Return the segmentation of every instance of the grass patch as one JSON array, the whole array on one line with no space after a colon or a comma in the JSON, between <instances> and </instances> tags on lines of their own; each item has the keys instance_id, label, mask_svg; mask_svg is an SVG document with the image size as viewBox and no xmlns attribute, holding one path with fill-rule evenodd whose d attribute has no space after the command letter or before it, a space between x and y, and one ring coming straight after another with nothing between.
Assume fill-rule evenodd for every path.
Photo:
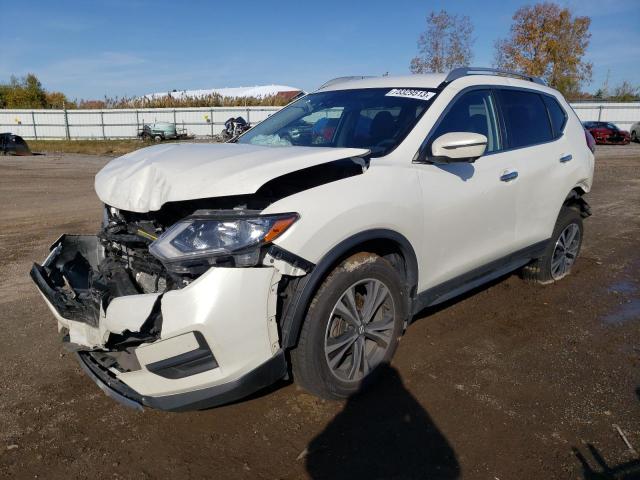
<instances>
[{"instance_id":1,"label":"grass patch","mask_svg":"<svg viewBox=\"0 0 640 480\"><path fill-rule=\"evenodd\" d=\"M132 140L28 140L27 142L32 152L37 153L70 153L119 156L154 144L153 142L147 142L140 140L130 139Z\"/></svg>"}]
</instances>

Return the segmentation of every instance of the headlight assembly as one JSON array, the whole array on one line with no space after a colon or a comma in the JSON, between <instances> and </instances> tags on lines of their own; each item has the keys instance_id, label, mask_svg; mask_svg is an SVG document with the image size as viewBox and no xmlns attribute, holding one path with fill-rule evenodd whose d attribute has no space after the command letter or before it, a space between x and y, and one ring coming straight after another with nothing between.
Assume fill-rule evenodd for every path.
<instances>
[{"instance_id":1,"label":"headlight assembly","mask_svg":"<svg viewBox=\"0 0 640 480\"><path fill-rule=\"evenodd\" d=\"M178 222L166 230L149 248L150 253L166 264L181 263L220 257L232 257L236 266L248 266L257 264L260 252L260 246L271 242L287 230L299 217L297 213L266 215L244 212L198 211L193 215ZM211 260L210 264L217 263Z\"/></svg>"}]
</instances>

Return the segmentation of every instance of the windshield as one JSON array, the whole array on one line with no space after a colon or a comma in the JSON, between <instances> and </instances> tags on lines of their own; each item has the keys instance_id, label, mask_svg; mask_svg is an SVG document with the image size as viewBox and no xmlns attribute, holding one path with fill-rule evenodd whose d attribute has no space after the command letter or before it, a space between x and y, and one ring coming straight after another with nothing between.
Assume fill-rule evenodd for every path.
<instances>
[{"instance_id":1,"label":"windshield","mask_svg":"<svg viewBox=\"0 0 640 480\"><path fill-rule=\"evenodd\" d=\"M302 98L260 123L239 138L238 143L271 146L349 147L370 149L373 156L383 156L395 148L411 130L426 110L432 101L436 91L428 89L377 88L373 89L345 90L313 93Z\"/></svg>"}]
</instances>

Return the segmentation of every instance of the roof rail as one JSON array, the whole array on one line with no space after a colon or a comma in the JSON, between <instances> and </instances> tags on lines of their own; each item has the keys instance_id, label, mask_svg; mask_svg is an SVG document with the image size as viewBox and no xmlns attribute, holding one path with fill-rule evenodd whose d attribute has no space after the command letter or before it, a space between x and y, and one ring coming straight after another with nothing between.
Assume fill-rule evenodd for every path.
<instances>
[{"instance_id":1,"label":"roof rail","mask_svg":"<svg viewBox=\"0 0 640 480\"><path fill-rule=\"evenodd\" d=\"M542 85L546 85L542 79L538 77L511 71L490 68L476 67L461 67L451 70L442 84L447 84L459 78L476 74L483 74L503 76L508 76L520 78Z\"/></svg>"},{"instance_id":2,"label":"roof rail","mask_svg":"<svg viewBox=\"0 0 640 480\"><path fill-rule=\"evenodd\" d=\"M337 77L330 80L321 85L317 90L319 90L327 87L334 84L339 83L351 81L355 80L359 80L368 78L372 78L374 76L343 76L341 77Z\"/></svg>"}]
</instances>

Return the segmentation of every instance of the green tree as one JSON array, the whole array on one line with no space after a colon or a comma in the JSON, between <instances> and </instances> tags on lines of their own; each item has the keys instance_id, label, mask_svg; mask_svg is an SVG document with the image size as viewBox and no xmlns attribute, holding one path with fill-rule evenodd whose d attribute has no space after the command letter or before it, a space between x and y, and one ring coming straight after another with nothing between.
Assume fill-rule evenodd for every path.
<instances>
[{"instance_id":1,"label":"green tree","mask_svg":"<svg viewBox=\"0 0 640 480\"><path fill-rule=\"evenodd\" d=\"M30 108L44 108L47 106L46 97L46 93L41 83L34 74L29 73L24 79L23 81L26 103L30 104Z\"/></svg>"},{"instance_id":2,"label":"green tree","mask_svg":"<svg viewBox=\"0 0 640 480\"><path fill-rule=\"evenodd\" d=\"M0 86L0 101L3 105L3 108L44 108L47 106L46 99L46 93L37 77L33 74L29 74L21 78L11 76L9 84Z\"/></svg>"}]
</instances>

